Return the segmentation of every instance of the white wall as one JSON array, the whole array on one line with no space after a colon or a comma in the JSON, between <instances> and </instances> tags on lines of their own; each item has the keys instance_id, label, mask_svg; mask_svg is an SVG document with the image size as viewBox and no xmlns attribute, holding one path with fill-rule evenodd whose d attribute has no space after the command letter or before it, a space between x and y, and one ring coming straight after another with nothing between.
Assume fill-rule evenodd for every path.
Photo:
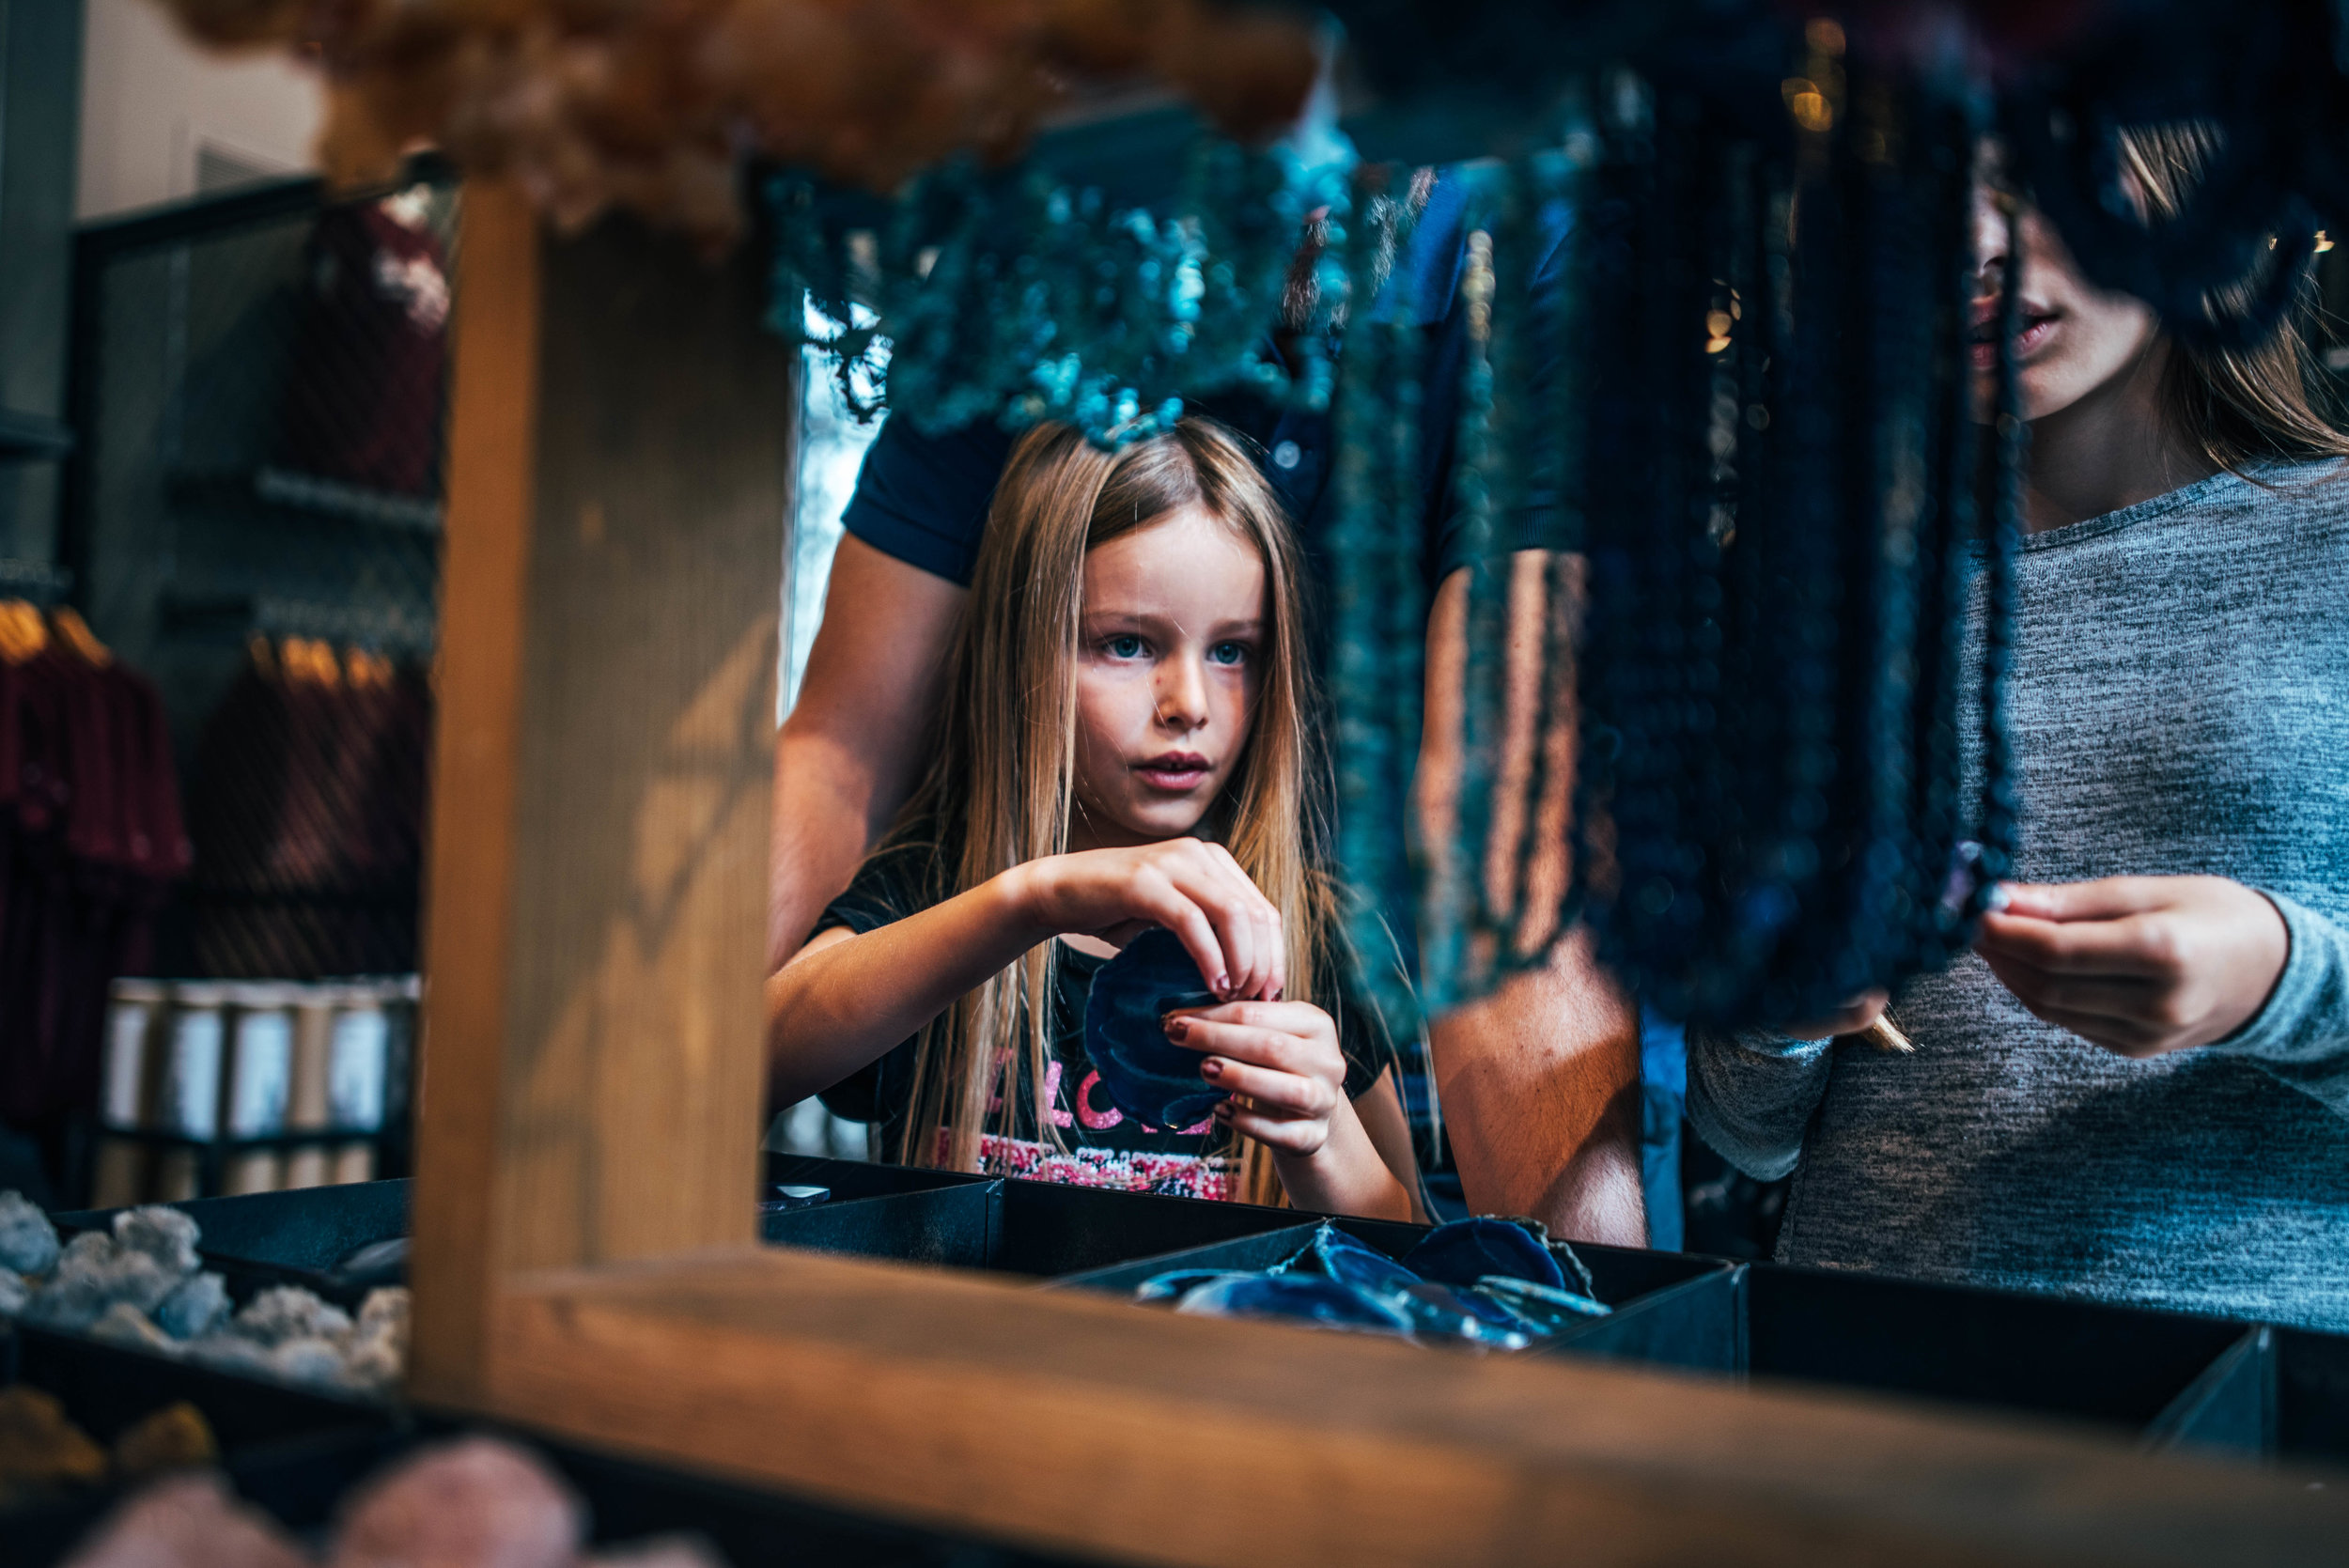
<instances>
[{"instance_id":1,"label":"white wall","mask_svg":"<svg viewBox=\"0 0 2349 1568\"><path fill-rule=\"evenodd\" d=\"M294 174L313 168L312 147L323 109L317 77L279 54L222 56L200 50L185 39L156 0L87 0L76 217L86 221L195 195L201 154L210 147L215 180L224 170L223 158L257 173Z\"/></svg>"}]
</instances>

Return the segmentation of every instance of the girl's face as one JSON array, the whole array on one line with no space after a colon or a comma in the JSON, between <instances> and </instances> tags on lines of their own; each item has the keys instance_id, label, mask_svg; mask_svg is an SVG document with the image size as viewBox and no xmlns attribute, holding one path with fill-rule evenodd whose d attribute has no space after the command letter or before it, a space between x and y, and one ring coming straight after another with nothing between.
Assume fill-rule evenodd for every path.
<instances>
[{"instance_id":1,"label":"girl's face","mask_svg":"<svg viewBox=\"0 0 2349 1568\"><path fill-rule=\"evenodd\" d=\"M1072 847L1117 846L1178 837L1195 828L1227 783L1248 739L1269 636L1266 567L1255 549L1203 508L1186 507L1087 552L1084 563L1076 684L1077 724Z\"/></svg>"},{"instance_id":2,"label":"girl's face","mask_svg":"<svg viewBox=\"0 0 2349 1568\"><path fill-rule=\"evenodd\" d=\"M2015 348L2024 418L2031 422L2063 411L2102 389L2117 386L2161 348L2157 320L2150 308L2131 296L2098 290L2082 276L2054 227L2032 207L2024 205L2017 228L2022 254L2022 328ZM1976 373L1978 407L1986 420L1995 405L1996 339L2009 250L2008 221L1987 181L1976 180L1974 220L1977 268L1972 311L1971 365Z\"/></svg>"}]
</instances>

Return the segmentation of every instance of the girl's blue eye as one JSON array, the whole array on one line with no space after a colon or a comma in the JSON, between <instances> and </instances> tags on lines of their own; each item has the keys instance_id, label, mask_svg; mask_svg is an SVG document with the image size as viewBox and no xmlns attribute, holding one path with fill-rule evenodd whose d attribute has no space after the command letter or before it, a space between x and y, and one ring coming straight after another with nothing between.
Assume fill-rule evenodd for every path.
<instances>
[{"instance_id":1,"label":"girl's blue eye","mask_svg":"<svg viewBox=\"0 0 2349 1568\"><path fill-rule=\"evenodd\" d=\"M1127 634L1111 637L1104 645L1111 657L1123 660L1141 658L1144 651L1144 644L1139 636Z\"/></svg>"},{"instance_id":2,"label":"girl's blue eye","mask_svg":"<svg viewBox=\"0 0 2349 1568\"><path fill-rule=\"evenodd\" d=\"M1213 645L1208 651L1208 658L1211 662L1221 664L1238 664L1244 662L1248 652L1246 644L1236 642L1224 642Z\"/></svg>"}]
</instances>

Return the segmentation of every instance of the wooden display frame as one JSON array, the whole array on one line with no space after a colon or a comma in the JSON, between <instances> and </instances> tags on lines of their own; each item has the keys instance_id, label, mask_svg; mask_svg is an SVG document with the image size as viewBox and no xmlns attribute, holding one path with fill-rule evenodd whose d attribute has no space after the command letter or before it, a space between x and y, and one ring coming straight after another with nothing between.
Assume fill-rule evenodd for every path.
<instances>
[{"instance_id":1,"label":"wooden display frame","mask_svg":"<svg viewBox=\"0 0 2349 1568\"><path fill-rule=\"evenodd\" d=\"M464 194L415 1196L413 1395L596 1445L847 1505L1054 1549L1161 1563L2105 1562L2335 1561L2349 1552L2349 1479L2134 1452L2124 1443L2056 1423L1967 1418L1878 1398L1752 1388L1601 1364L1446 1355L1366 1338L1164 1314L977 1277L758 1248L752 1207L762 1100L760 1002L775 626L791 478L793 353L762 327L764 277L750 246L718 266L618 220L572 241L549 238L514 190L478 181Z\"/></svg>"}]
</instances>

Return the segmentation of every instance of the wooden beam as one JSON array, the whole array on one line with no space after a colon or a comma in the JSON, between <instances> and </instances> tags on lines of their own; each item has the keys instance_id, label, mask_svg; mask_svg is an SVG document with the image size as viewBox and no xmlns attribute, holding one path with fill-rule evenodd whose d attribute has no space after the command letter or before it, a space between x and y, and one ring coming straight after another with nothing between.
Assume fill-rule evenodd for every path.
<instances>
[{"instance_id":1,"label":"wooden beam","mask_svg":"<svg viewBox=\"0 0 2349 1568\"><path fill-rule=\"evenodd\" d=\"M2339 1474L2139 1455L2119 1440L2059 1423L1969 1416L1862 1396L1764 1389L1595 1363L1448 1353L1362 1336L1147 1312L1111 1298L1024 1290L995 1279L777 1251L546 1277L520 1285L502 1302L492 1405L511 1416L590 1444L1044 1547L1200 1568L1240 1562L1382 1564L1872 1564L2338 1562L2349 1535L2349 1495Z\"/></svg>"},{"instance_id":2,"label":"wooden beam","mask_svg":"<svg viewBox=\"0 0 2349 1568\"><path fill-rule=\"evenodd\" d=\"M762 1079L760 988L776 621L791 477L792 352L763 327L765 279L750 246L717 265L616 219L572 241L548 239L512 189L479 182L466 190L456 363L418 1150L415 1389L464 1403L484 1387L484 1326L501 1279L518 1269L634 1259L752 1241Z\"/></svg>"}]
</instances>

